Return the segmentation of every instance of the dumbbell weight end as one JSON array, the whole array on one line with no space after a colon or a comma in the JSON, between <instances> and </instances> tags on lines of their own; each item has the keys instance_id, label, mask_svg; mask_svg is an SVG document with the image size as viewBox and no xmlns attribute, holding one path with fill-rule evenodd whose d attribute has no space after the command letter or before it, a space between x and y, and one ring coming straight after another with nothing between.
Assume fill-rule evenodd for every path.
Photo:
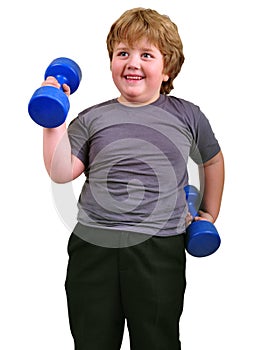
<instances>
[{"instance_id":1,"label":"dumbbell weight end","mask_svg":"<svg viewBox=\"0 0 255 350\"><path fill-rule=\"evenodd\" d=\"M48 67L45 72L45 79L49 76L54 76L58 81L61 85L66 84L70 87L70 91L72 95L78 88L82 77L82 73L80 68L78 64L74 61L68 58L62 57L61 57L52 61L50 65Z\"/></svg>"},{"instance_id":2,"label":"dumbbell weight end","mask_svg":"<svg viewBox=\"0 0 255 350\"><path fill-rule=\"evenodd\" d=\"M65 120L70 107L69 98L64 94L62 90L52 86L45 86L36 90L31 99L28 106L28 111L30 116L37 124L46 128L54 128L64 123Z\"/></svg>"},{"instance_id":3,"label":"dumbbell weight end","mask_svg":"<svg viewBox=\"0 0 255 350\"><path fill-rule=\"evenodd\" d=\"M198 220L200 221L195 221L190 224L186 230L186 249L189 254L195 257L203 257L208 256L214 253L219 247L221 243L220 237L214 225L210 222L203 220Z\"/></svg>"}]
</instances>

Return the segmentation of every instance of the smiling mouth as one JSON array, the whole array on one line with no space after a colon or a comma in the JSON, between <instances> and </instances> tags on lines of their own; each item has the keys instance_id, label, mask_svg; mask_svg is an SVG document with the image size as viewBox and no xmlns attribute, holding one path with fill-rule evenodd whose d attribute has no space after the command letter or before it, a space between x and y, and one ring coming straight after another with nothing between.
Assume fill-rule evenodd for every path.
<instances>
[{"instance_id":1,"label":"smiling mouth","mask_svg":"<svg viewBox=\"0 0 255 350\"><path fill-rule=\"evenodd\" d=\"M144 79L144 77L135 75L126 75L123 77L127 80L132 81L138 81Z\"/></svg>"}]
</instances>

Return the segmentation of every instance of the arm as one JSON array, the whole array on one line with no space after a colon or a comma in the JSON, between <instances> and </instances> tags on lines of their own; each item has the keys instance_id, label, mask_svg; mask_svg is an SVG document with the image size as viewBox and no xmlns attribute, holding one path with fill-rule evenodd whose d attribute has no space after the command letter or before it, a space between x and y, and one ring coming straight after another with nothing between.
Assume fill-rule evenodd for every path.
<instances>
[{"instance_id":1,"label":"arm","mask_svg":"<svg viewBox=\"0 0 255 350\"><path fill-rule=\"evenodd\" d=\"M223 156L221 150L217 155L202 165L201 164L200 172L201 192L203 195L201 205L202 210L199 211L200 217L195 218L196 221L201 220L206 220L210 221L214 223L218 216L220 209L222 197L224 182L224 161Z\"/></svg>"},{"instance_id":2,"label":"arm","mask_svg":"<svg viewBox=\"0 0 255 350\"><path fill-rule=\"evenodd\" d=\"M71 154L71 147L68 136L65 123L56 128L48 129L44 128L43 133L43 153L45 166L48 173L50 177L54 182L59 183L64 183L69 182L73 180L83 173L85 169L84 165L78 158Z\"/></svg>"},{"instance_id":3,"label":"arm","mask_svg":"<svg viewBox=\"0 0 255 350\"><path fill-rule=\"evenodd\" d=\"M79 176L85 169L84 165L78 158L71 154L71 147L65 123L60 126L55 128L48 129L44 127L43 134L43 154L45 166L48 173L52 180L57 183L64 183L69 182L73 180ZM49 85L59 87L59 85L56 79L49 76L46 81L42 85ZM68 95L70 94L70 90L67 85L63 85L64 92Z\"/></svg>"}]
</instances>

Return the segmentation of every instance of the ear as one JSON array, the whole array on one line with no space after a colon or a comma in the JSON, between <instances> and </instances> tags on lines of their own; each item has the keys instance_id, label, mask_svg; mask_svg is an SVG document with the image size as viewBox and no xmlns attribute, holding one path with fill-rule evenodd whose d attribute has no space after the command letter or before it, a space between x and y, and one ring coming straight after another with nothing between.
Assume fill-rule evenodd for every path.
<instances>
[{"instance_id":1,"label":"ear","mask_svg":"<svg viewBox=\"0 0 255 350\"><path fill-rule=\"evenodd\" d=\"M163 74L163 80L161 81L166 82L169 80L170 76L171 75L165 74Z\"/></svg>"}]
</instances>

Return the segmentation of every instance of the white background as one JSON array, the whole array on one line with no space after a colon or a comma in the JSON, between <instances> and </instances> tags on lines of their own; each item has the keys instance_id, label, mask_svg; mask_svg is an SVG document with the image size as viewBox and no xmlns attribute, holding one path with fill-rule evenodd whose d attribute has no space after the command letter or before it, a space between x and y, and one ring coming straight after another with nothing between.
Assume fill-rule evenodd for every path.
<instances>
[{"instance_id":1,"label":"white background","mask_svg":"<svg viewBox=\"0 0 255 350\"><path fill-rule=\"evenodd\" d=\"M226 167L226 182L221 212L216 224L222 239L221 249L211 257L200 259L187 256L187 288L184 311L181 323L182 350L243 349L254 349L254 297L255 293L254 272L254 166L254 40L254 9L251 1L151 0L68 1L64 0L22 1L15 0L2 3L0 15L1 43L1 204L0 304L1 337L0 348L5 350L22 349L30 350L73 349L73 343L69 329L64 284L67 260L66 245L70 233L56 211L51 190L51 184L44 168L42 157L42 129L31 120L27 112L27 104L33 92L41 84L46 67L55 57L64 56L75 59L82 68L83 78L78 91L70 97L71 106L68 122L81 110L91 105L118 96L111 79L105 41L111 24L127 9L139 6L150 7L168 15L178 26L183 42L186 59L182 71L176 80L173 95L187 99L199 105L209 119L224 152ZM121 350L129 349L128 335L126 331Z\"/></svg>"}]
</instances>

